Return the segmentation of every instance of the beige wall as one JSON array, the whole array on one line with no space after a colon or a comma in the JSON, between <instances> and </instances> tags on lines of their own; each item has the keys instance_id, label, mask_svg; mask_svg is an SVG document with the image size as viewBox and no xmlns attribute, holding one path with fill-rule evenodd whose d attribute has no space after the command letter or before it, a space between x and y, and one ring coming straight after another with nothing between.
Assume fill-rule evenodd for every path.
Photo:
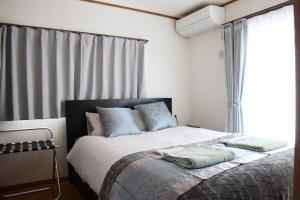
<instances>
[{"instance_id":1,"label":"beige wall","mask_svg":"<svg viewBox=\"0 0 300 200\"><path fill-rule=\"evenodd\" d=\"M206 128L223 131L225 127L226 113L226 96L224 60L224 50L223 31L219 29L195 37L189 40L192 50L190 86L190 118L191 124L198 125L204 128ZM230 21L281 3L287 0L239 0L226 6L226 21Z\"/></svg>"},{"instance_id":2,"label":"beige wall","mask_svg":"<svg viewBox=\"0 0 300 200\"><path fill-rule=\"evenodd\" d=\"M174 113L178 115L181 124L185 124L189 118L189 76L189 71L190 61L188 40L179 36L174 29L174 20L151 15L88 3L75 0L28 0L24 1L16 0L0 0L0 22L12 23L74 30L108 34L142 38L150 40L146 45L145 59L147 91L148 97L172 97L173 101ZM23 156L19 155L1 157L0 174L0 186L9 185L25 182L49 178L50 164L42 159L45 154L35 153L24 153ZM61 176L67 176L67 171L65 159L66 152L65 119L53 119L51 120L39 120L12 122L0 122L0 129L30 127L48 127L54 132L57 143L62 147L58 150ZM22 167L26 164L26 168ZM3 164L6 161L10 161Z\"/></svg>"}]
</instances>

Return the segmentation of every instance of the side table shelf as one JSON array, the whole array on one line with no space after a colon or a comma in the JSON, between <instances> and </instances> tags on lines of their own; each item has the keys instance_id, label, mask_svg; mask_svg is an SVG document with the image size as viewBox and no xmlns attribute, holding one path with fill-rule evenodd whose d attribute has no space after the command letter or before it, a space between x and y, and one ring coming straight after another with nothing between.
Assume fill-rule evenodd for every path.
<instances>
[{"instance_id":1,"label":"side table shelf","mask_svg":"<svg viewBox=\"0 0 300 200\"><path fill-rule=\"evenodd\" d=\"M56 181L58 190L58 192L57 196L53 199L57 200L59 199L61 195L61 191L59 178L57 162L56 153L56 148L59 148L59 146L56 146L53 138L53 134L50 129L46 128L33 128L32 129L28 129L6 130L0 130L0 139L1 137L1 133L24 131L30 131L43 130L47 131L49 137L45 140L28 141L7 143L0 143L0 155L8 154L13 153L20 153L33 151L48 150L52 150L53 154L53 158L52 165L53 163L52 172L52 182L51 186L22 192L17 193L5 194L0 194L0 197L6 198L30 193L43 191L52 189L56 179Z\"/></svg>"}]
</instances>

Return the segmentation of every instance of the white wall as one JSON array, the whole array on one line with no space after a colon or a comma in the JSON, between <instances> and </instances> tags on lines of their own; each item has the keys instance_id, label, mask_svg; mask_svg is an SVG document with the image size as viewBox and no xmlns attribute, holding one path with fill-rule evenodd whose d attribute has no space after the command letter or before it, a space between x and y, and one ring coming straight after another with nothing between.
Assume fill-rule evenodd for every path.
<instances>
[{"instance_id":1,"label":"white wall","mask_svg":"<svg viewBox=\"0 0 300 200\"><path fill-rule=\"evenodd\" d=\"M224 53L223 31L220 29L191 38L190 43L192 51L190 86L190 123L205 128L223 131L225 127L226 113L226 96L224 56L219 56ZM286 0L239 0L226 6L226 21L228 22L275 5L285 2Z\"/></svg>"},{"instance_id":2,"label":"white wall","mask_svg":"<svg viewBox=\"0 0 300 200\"><path fill-rule=\"evenodd\" d=\"M279 4L285 2L289 0L244 0L243 0L239 0L237 1L227 5L225 8L226 8L226 20L227 22L240 18L259 11L265 9Z\"/></svg>"},{"instance_id":3,"label":"white wall","mask_svg":"<svg viewBox=\"0 0 300 200\"><path fill-rule=\"evenodd\" d=\"M225 106L226 100L224 66L224 59L221 55L224 49L221 30L217 30L201 35L189 40L183 38L176 34L174 27L174 20L140 13L73 0L28 0L24 1L14 0L0 0L0 22L3 22L62 29L66 29L124 36L144 38L150 41L146 46L146 55L145 62L147 70L146 74L148 97L173 97L174 113L178 115L180 121L183 125L189 121L202 127L218 130L223 130L225 119ZM4 186L50 178L50 163L42 160L50 157L46 154L37 152L2 156L0 158L0 187ZM61 147L58 152L61 176L67 176L67 171L65 159L66 150L65 119L51 119L49 120L37 120L13 122L0 122L0 129L40 127L49 127L54 133L56 141ZM227 6L227 21L234 19L279 3L284 0L240 0Z\"/></svg>"},{"instance_id":4,"label":"white wall","mask_svg":"<svg viewBox=\"0 0 300 200\"><path fill-rule=\"evenodd\" d=\"M218 130L223 130L224 126L225 110L224 102L226 94L225 90L224 59L223 57L224 43L222 39L223 35L223 29L219 29L214 31L203 34L190 40L192 53L191 76L190 82L191 86L190 111L190 123L194 125L199 125L200 127Z\"/></svg>"},{"instance_id":5,"label":"white wall","mask_svg":"<svg viewBox=\"0 0 300 200\"><path fill-rule=\"evenodd\" d=\"M148 39L150 42L146 44L146 59L145 57L147 91L148 97L172 97L173 101L174 113L178 115L180 122L184 125L189 119L189 80L190 52L188 40L181 37L174 31L174 20L146 14L93 4L76 0L28 0L24 1L14 0L0 0L0 22L12 23L36 26L100 33L141 38ZM0 174L0 187L20 183L50 178L50 165L41 159L45 155L38 153L26 153L17 155L1 157ZM12 122L0 122L0 129L30 127L49 127L54 133L57 143L62 147L58 150L61 176L67 176L67 171L65 159L66 147L65 119L52 119L50 120L39 120ZM33 163L26 168L22 168L31 161Z\"/></svg>"}]
</instances>

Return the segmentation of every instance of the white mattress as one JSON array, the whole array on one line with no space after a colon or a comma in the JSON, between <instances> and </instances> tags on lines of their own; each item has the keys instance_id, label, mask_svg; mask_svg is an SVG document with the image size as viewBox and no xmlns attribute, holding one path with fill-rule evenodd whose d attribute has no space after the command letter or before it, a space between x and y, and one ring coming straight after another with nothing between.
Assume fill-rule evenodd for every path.
<instances>
[{"instance_id":1,"label":"white mattress","mask_svg":"<svg viewBox=\"0 0 300 200\"><path fill-rule=\"evenodd\" d=\"M123 157L137 152L174 146L206 141L229 135L229 133L219 132L206 129L181 126L180 127L170 128L154 132L148 132L143 134L123 136L111 138L107 138L100 136L84 136L77 141L67 156L68 161L74 168L83 181L87 182L91 189L97 194L99 194L100 190L106 174L114 163Z\"/></svg>"}]
</instances>

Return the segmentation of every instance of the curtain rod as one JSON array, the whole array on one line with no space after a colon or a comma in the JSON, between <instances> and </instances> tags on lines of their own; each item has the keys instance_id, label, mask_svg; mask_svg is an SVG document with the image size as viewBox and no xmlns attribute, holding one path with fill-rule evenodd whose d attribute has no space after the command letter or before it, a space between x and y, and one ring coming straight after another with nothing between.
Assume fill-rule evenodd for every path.
<instances>
[{"instance_id":1,"label":"curtain rod","mask_svg":"<svg viewBox=\"0 0 300 200\"><path fill-rule=\"evenodd\" d=\"M119 36L113 35L103 34L88 32L77 31L62 29L51 28L35 26L24 25L18 24L6 23L0 22L0 25L16 26L21 27L29 27L35 29L44 29L58 31L66 32L70 32L80 34L89 34L101 36L113 37L127 39L140 41L144 41L146 43L150 41L148 40L139 38L135 38L129 37Z\"/></svg>"},{"instance_id":2,"label":"curtain rod","mask_svg":"<svg viewBox=\"0 0 300 200\"><path fill-rule=\"evenodd\" d=\"M224 25L228 23L231 23L237 20L245 18L247 19L257 16L262 15L269 12L276 10L289 5L293 5L294 3L294 1L293 0L289 0L289 1L284 2L269 8L264 9L254 13L247 15L243 17L241 17L237 19L232 20L223 24Z\"/></svg>"}]
</instances>

